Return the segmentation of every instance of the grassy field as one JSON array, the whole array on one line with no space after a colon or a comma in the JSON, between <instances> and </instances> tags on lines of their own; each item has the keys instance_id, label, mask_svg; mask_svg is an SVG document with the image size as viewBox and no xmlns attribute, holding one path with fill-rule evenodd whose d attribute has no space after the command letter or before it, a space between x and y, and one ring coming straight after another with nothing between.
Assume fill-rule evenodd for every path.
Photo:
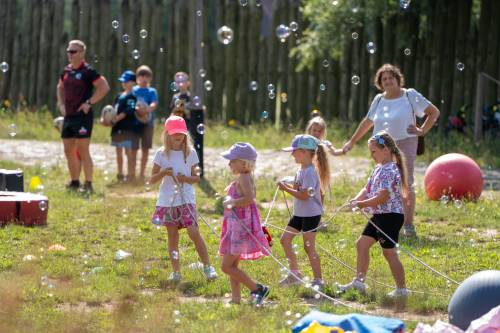
<instances>
[{"instance_id":1,"label":"grassy field","mask_svg":"<svg viewBox=\"0 0 500 333\"><path fill-rule=\"evenodd\" d=\"M0 161L0 168L23 168L26 180L35 175L41 177L49 203L48 226L30 228L9 224L0 230L0 332L236 332L244 328L246 332L288 332L292 322L312 308L335 313L366 312L389 314L394 317L407 317L406 323L411 329L421 317L429 321L445 317L449 299L456 287L423 267L406 255L400 254L407 273L407 287L420 292L409 296L405 313L396 313L400 306L385 296L390 289L372 282L366 295L351 292L341 295L336 293L335 283L347 283L353 274L333 259L332 255L354 267L355 263L354 243L366 222L362 214L340 213L334 216L326 232L318 233L318 243L328 251L320 251L327 294L356 308L349 308L324 299L317 300L313 292L303 287L281 288L277 284L283 274L279 265L270 258L242 264L252 277L272 287L268 303L263 310L249 305L227 306L230 282L219 270L218 239L202 221L200 227L220 277L215 282L207 283L199 270L190 267L198 261L193 245L183 231L179 252L184 282L178 285L169 284L167 277L171 271L166 248L166 231L151 224L150 219L155 203L156 187L117 185L109 182L101 170L96 170L95 183L96 194L89 196L66 192L64 188L67 174L65 165L48 168L20 166L11 161ZM500 193L486 191L477 203L447 204L427 201L421 188L417 190L417 224L420 237L413 241L402 240L401 244L425 262L459 282L477 271L500 268L500 238L498 222L500 218ZM294 133L288 132L279 134L270 127L264 126L242 130L214 125L207 130L207 145L226 146L240 138L253 138L257 147L282 146ZM219 195L232 178L225 171L216 170L206 173L206 182L196 187L199 213L220 233L221 211ZM16 138L59 140L48 115L34 115L40 119L35 121L21 113L14 120L18 127ZM333 183L333 200L328 199L326 218L330 218L334 210L359 190L363 183L343 177ZM382 283L393 285L389 270L378 247L373 247L369 275ZM257 197L263 217L276 189L271 179L260 178L257 182ZM280 195L278 208L271 212L270 224L282 227L287 223L288 214ZM295 240L301 269L311 277L301 238ZM280 232L270 229L275 239L274 254L283 263L287 263L278 241ZM107 140L107 129L96 126L96 141ZM116 251L121 249L133 255L121 261L114 260ZM227 137L219 141L209 135L211 131L216 134L227 130ZM63 244L65 251L47 251L51 244ZM3 115L0 119L0 127L9 124L13 119ZM35 260L22 260L27 255L35 256ZM484 155L483 160L498 158Z\"/></svg>"}]
</instances>

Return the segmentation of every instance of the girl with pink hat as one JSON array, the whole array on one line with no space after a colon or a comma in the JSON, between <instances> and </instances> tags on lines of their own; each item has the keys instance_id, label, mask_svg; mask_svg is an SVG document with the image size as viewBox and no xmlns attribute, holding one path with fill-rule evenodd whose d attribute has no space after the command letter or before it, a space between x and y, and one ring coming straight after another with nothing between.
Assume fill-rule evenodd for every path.
<instances>
[{"instance_id":1,"label":"girl with pink hat","mask_svg":"<svg viewBox=\"0 0 500 333\"><path fill-rule=\"evenodd\" d=\"M210 263L206 245L199 231L197 221L195 192L192 184L200 181L199 160L195 150L192 146L190 137L184 119L177 116L171 116L166 120L163 135L164 147L157 150L153 162L151 183L161 182L155 211L153 215L153 224L166 226L168 237L168 245L170 260L173 268L173 272L168 279L173 282L180 282L181 278L179 259L179 229L186 228L189 236L193 242L200 258L204 265L203 271L206 278L211 281L217 277L214 267Z\"/></svg>"}]
</instances>

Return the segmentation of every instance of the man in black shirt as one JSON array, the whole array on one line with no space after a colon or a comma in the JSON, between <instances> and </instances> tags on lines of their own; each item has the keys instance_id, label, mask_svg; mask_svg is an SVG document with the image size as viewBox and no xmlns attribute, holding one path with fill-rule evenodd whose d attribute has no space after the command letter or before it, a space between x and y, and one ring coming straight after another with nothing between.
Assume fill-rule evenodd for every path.
<instances>
[{"instance_id":1,"label":"man in black shirt","mask_svg":"<svg viewBox=\"0 0 500 333\"><path fill-rule=\"evenodd\" d=\"M87 191L92 191L92 182L93 164L89 150L89 146L93 123L92 105L100 101L109 92L109 86L106 79L102 76L85 61L86 46L81 40L71 40L66 51L69 63L64 69L57 86L58 105L64 120L61 136L63 140L65 155L67 160L71 181L68 185L68 189L78 189L80 185L80 159L84 170L85 180L83 188Z\"/></svg>"}]
</instances>

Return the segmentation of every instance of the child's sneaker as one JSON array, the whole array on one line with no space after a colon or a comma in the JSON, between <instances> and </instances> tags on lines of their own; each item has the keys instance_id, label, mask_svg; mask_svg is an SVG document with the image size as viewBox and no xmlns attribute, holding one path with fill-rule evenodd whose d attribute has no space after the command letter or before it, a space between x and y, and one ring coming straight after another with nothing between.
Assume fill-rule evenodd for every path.
<instances>
[{"instance_id":1,"label":"child's sneaker","mask_svg":"<svg viewBox=\"0 0 500 333\"><path fill-rule=\"evenodd\" d=\"M203 272L207 280L211 281L216 279L218 275L217 274L213 266L209 265L210 266L206 266L203 268Z\"/></svg>"},{"instance_id":2,"label":"child's sneaker","mask_svg":"<svg viewBox=\"0 0 500 333\"><path fill-rule=\"evenodd\" d=\"M257 284L257 290L253 292L251 292L251 295L254 300L254 304L258 307L260 307L263 303L266 297L268 296L269 292L269 287L265 286L261 284Z\"/></svg>"},{"instance_id":3,"label":"child's sneaker","mask_svg":"<svg viewBox=\"0 0 500 333\"><path fill-rule=\"evenodd\" d=\"M311 287L316 291L322 291L324 286L324 281L321 279L313 279L313 281L311 283Z\"/></svg>"},{"instance_id":4,"label":"child's sneaker","mask_svg":"<svg viewBox=\"0 0 500 333\"><path fill-rule=\"evenodd\" d=\"M283 279L279 282L279 285L282 286L299 285L303 283L296 277L302 279L302 274L297 272L295 275L289 274Z\"/></svg>"},{"instance_id":5,"label":"child's sneaker","mask_svg":"<svg viewBox=\"0 0 500 333\"><path fill-rule=\"evenodd\" d=\"M397 288L386 295L392 298L407 297L409 294L410 293L408 289L404 288Z\"/></svg>"},{"instance_id":6,"label":"child's sneaker","mask_svg":"<svg viewBox=\"0 0 500 333\"><path fill-rule=\"evenodd\" d=\"M410 238L417 237L416 229L415 229L414 225L403 225L403 236Z\"/></svg>"},{"instance_id":7,"label":"child's sneaker","mask_svg":"<svg viewBox=\"0 0 500 333\"><path fill-rule=\"evenodd\" d=\"M168 279L171 282L176 282L176 283L181 281L182 277L180 272L177 272L175 271L171 273Z\"/></svg>"},{"instance_id":8,"label":"child's sneaker","mask_svg":"<svg viewBox=\"0 0 500 333\"><path fill-rule=\"evenodd\" d=\"M338 289L342 292L344 292L351 289L355 289L362 293L365 293L367 288L366 284L359 280L355 278L349 283L344 285L338 285Z\"/></svg>"}]
</instances>

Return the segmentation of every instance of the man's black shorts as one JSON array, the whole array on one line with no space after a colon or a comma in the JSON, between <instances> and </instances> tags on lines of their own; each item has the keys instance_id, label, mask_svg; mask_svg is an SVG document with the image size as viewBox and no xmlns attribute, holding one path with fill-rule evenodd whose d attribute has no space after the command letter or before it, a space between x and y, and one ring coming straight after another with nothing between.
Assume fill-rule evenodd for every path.
<instances>
[{"instance_id":1,"label":"man's black shorts","mask_svg":"<svg viewBox=\"0 0 500 333\"><path fill-rule=\"evenodd\" d=\"M402 228L404 221L404 214L396 213L387 213L383 214L374 214L371 220L374 224L378 226L384 233L397 243L400 230ZM382 248L390 249L395 247L395 244L384 235L378 230L370 223L368 223L362 233L362 235L368 236L378 241Z\"/></svg>"},{"instance_id":2,"label":"man's black shorts","mask_svg":"<svg viewBox=\"0 0 500 333\"><path fill-rule=\"evenodd\" d=\"M321 215L316 215L318 216L305 217L293 216L289 221L288 226L292 227L298 231L309 232L309 231L316 232L321 220Z\"/></svg>"},{"instance_id":3,"label":"man's black shorts","mask_svg":"<svg viewBox=\"0 0 500 333\"><path fill-rule=\"evenodd\" d=\"M65 139L70 138L75 138L79 139L84 138L90 138L91 136L93 124L93 116L92 111L85 115L82 111L81 115L66 117L64 119L63 125L61 133L61 138Z\"/></svg>"}]
</instances>

